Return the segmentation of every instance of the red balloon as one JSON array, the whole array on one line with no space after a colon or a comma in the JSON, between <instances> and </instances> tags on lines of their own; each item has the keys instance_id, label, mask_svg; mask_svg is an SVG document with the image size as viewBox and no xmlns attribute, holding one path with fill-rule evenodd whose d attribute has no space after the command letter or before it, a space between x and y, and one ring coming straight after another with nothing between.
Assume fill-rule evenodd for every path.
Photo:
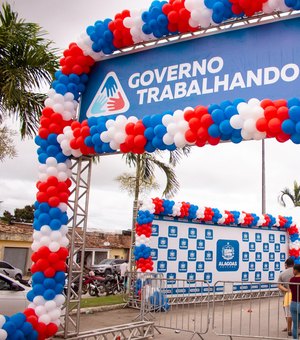
<instances>
[{"instance_id":1,"label":"red balloon","mask_svg":"<svg viewBox=\"0 0 300 340\"><path fill-rule=\"evenodd\" d=\"M189 124L190 128L193 132L197 132L197 131L200 127L201 123L199 119L197 118L192 118L191 120L190 118Z\"/></svg>"},{"instance_id":2,"label":"red balloon","mask_svg":"<svg viewBox=\"0 0 300 340\"><path fill-rule=\"evenodd\" d=\"M37 252L38 256L41 258L47 258L49 256L50 252L49 248L45 246L42 246L42 248L41 246Z\"/></svg>"},{"instance_id":3,"label":"red balloon","mask_svg":"<svg viewBox=\"0 0 300 340\"><path fill-rule=\"evenodd\" d=\"M259 118L256 123L256 127L258 131L263 132L265 132L267 128L268 123L266 119L263 117L261 118Z\"/></svg>"},{"instance_id":4,"label":"red balloon","mask_svg":"<svg viewBox=\"0 0 300 340\"><path fill-rule=\"evenodd\" d=\"M33 315L31 315L26 318L27 322L31 323L34 329L37 329L38 324L38 320L37 316Z\"/></svg>"},{"instance_id":5,"label":"red balloon","mask_svg":"<svg viewBox=\"0 0 300 340\"><path fill-rule=\"evenodd\" d=\"M36 195L36 197L37 201L41 203L42 202L46 202L48 199L48 197L46 193L44 192L38 192Z\"/></svg>"},{"instance_id":6,"label":"red balloon","mask_svg":"<svg viewBox=\"0 0 300 340\"><path fill-rule=\"evenodd\" d=\"M195 112L192 110L188 110L184 112L184 118L187 122L188 121L194 117L195 116Z\"/></svg>"},{"instance_id":7,"label":"red balloon","mask_svg":"<svg viewBox=\"0 0 300 340\"><path fill-rule=\"evenodd\" d=\"M273 102L269 99L264 99L266 100L261 101L260 106L264 109L269 106L273 106Z\"/></svg>"},{"instance_id":8,"label":"red balloon","mask_svg":"<svg viewBox=\"0 0 300 340\"><path fill-rule=\"evenodd\" d=\"M289 109L287 107L283 106L282 106L278 108L277 112L278 118L282 121L283 121L289 118Z\"/></svg>"},{"instance_id":9,"label":"red balloon","mask_svg":"<svg viewBox=\"0 0 300 340\"><path fill-rule=\"evenodd\" d=\"M55 269L53 267L49 267L44 271L44 275L48 278L54 277L54 276L56 273Z\"/></svg>"},{"instance_id":10,"label":"red balloon","mask_svg":"<svg viewBox=\"0 0 300 340\"><path fill-rule=\"evenodd\" d=\"M47 184L50 186L56 186L58 183L58 179L54 176L50 176L47 180Z\"/></svg>"},{"instance_id":11,"label":"red balloon","mask_svg":"<svg viewBox=\"0 0 300 340\"><path fill-rule=\"evenodd\" d=\"M272 106L269 106L265 108L264 113L266 119L269 120L273 118L276 118L277 114L277 110L276 107Z\"/></svg>"},{"instance_id":12,"label":"red balloon","mask_svg":"<svg viewBox=\"0 0 300 340\"><path fill-rule=\"evenodd\" d=\"M48 137L49 133L48 129L41 127L40 129L39 127L39 131L38 133L41 138L46 139Z\"/></svg>"},{"instance_id":13,"label":"red balloon","mask_svg":"<svg viewBox=\"0 0 300 340\"><path fill-rule=\"evenodd\" d=\"M59 261L59 257L57 253L50 253L48 257L48 260L50 264L57 263L55 262Z\"/></svg>"},{"instance_id":14,"label":"red balloon","mask_svg":"<svg viewBox=\"0 0 300 340\"><path fill-rule=\"evenodd\" d=\"M144 135L138 135L134 137L134 145L141 148L145 146L147 142L147 140Z\"/></svg>"},{"instance_id":15,"label":"red balloon","mask_svg":"<svg viewBox=\"0 0 300 340\"><path fill-rule=\"evenodd\" d=\"M131 122L129 123L125 126L125 131L127 135L130 135L134 133L134 128L135 124Z\"/></svg>"},{"instance_id":16,"label":"red balloon","mask_svg":"<svg viewBox=\"0 0 300 340\"><path fill-rule=\"evenodd\" d=\"M67 258L68 254L69 253L67 248L63 247L61 247L57 252L57 254L61 260L65 260Z\"/></svg>"},{"instance_id":17,"label":"red balloon","mask_svg":"<svg viewBox=\"0 0 300 340\"><path fill-rule=\"evenodd\" d=\"M201 124L202 126L207 128L211 125L213 124L213 120L210 114L204 114L201 118Z\"/></svg>"},{"instance_id":18,"label":"red balloon","mask_svg":"<svg viewBox=\"0 0 300 340\"><path fill-rule=\"evenodd\" d=\"M185 134L185 139L190 143L195 143L197 138L196 134L193 133L192 130L187 130Z\"/></svg>"},{"instance_id":19,"label":"red balloon","mask_svg":"<svg viewBox=\"0 0 300 340\"><path fill-rule=\"evenodd\" d=\"M53 323L49 323L46 327L46 336L47 338L52 336L58 331L58 327L57 325Z\"/></svg>"},{"instance_id":20,"label":"red balloon","mask_svg":"<svg viewBox=\"0 0 300 340\"><path fill-rule=\"evenodd\" d=\"M268 123L268 127L271 132L275 134L279 133L280 131L281 133L281 122L279 118L275 118L271 119Z\"/></svg>"},{"instance_id":21,"label":"red balloon","mask_svg":"<svg viewBox=\"0 0 300 340\"><path fill-rule=\"evenodd\" d=\"M52 207L57 207L60 203L60 201L58 197L57 196L53 196L48 199L48 204Z\"/></svg>"}]
</instances>

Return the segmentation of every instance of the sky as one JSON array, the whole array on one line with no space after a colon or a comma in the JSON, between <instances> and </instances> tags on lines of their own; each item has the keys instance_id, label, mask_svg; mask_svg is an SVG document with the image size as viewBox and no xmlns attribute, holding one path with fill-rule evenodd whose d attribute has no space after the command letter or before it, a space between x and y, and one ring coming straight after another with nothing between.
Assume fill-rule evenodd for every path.
<instances>
[{"instance_id":1,"label":"sky","mask_svg":"<svg viewBox=\"0 0 300 340\"><path fill-rule=\"evenodd\" d=\"M207 206L220 209L239 210L261 214L261 141L249 141L238 144L225 143L215 146L193 147L190 155L182 160L176 168L177 177L180 184L180 190L173 200L189 202L201 206ZM54 46L62 51L84 31L88 25L92 24L97 20L112 17L118 12L124 9L134 9L147 8L151 1L147 0L134 1L130 0L91 0L87 1L55 0L48 1L42 0L8 0L16 12L27 21L36 22L48 32L48 38L54 41ZM133 198L128 196L127 192L122 192L115 178L125 172L133 171L126 167L125 162L121 155L101 156L99 164L93 165L89 209L88 228L93 228L109 231L127 229L131 227L131 222ZM7 159L0 164L0 202L0 216L5 209L12 212L16 208L21 208L28 204L32 204L35 200L38 163L36 155L36 147L33 141L27 139L22 141L17 136L15 139L18 156L13 159ZM283 144L279 143L274 140L266 140L266 200L267 212L276 215L281 214L285 215L300 216L299 212L289 203L286 209L278 204L278 196L283 188L288 187L292 188L294 180L300 181L300 147L289 141ZM160 197L165 183L164 174L158 171L156 175L157 180L161 186L161 190L151 192L151 197Z\"/></svg>"}]
</instances>

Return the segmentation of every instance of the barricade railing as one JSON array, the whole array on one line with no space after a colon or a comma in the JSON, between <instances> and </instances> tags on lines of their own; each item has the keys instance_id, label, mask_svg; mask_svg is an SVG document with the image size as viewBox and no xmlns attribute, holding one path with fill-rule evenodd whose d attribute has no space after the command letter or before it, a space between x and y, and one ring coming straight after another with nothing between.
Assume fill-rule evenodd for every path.
<instances>
[{"instance_id":1,"label":"barricade railing","mask_svg":"<svg viewBox=\"0 0 300 340\"><path fill-rule=\"evenodd\" d=\"M142 288L141 299L141 314L142 320L154 321L155 328L166 328L178 331L190 332L199 335L207 333L209 328L209 299L211 288L207 282L202 280L167 279L162 277L156 278L151 277L145 280Z\"/></svg>"},{"instance_id":2,"label":"barricade railing","mask_svg":"<svg viewBox=\"0 0 300 340\"><path fill-rule=\"evenodd\" d=\"M277 283L271 282L253 282L231 281L219 281L214 284L213 291L212 326L213 331L216 335L232 337L238 337L268 339L288 339L288 333L284 330L287 326L285 315L289 310L289 305L284 308L284 299L283 294L279 291ZM282 283L286 288L290 285L296 285L300 294L300 286L297 284L286 283ZM297 330L298 328L299 320L297 320ZM285 299L285 304L287 304L287 299Z\"/></svg>"}]
</instances>

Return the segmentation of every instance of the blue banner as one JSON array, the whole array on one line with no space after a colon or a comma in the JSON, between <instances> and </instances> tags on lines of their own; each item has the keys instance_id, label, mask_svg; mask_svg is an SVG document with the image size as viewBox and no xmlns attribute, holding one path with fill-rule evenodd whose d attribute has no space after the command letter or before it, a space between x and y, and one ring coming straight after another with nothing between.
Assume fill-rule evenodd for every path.
<instances>
[{"instance_id":1,"label":"blue banner","mask_svg":"<svg viewBox=\"0 0 300 340\"><path fill-rule=\"evenodd\" d=\"M158 114L170 110L182 109L199 105L205 105L238 98L249 99L253 97L261 99L267 98L274 99L299 97L300 79L300 46L299 42L300 30L300 18L296 18L253 27L246 28L169 45L106 60L96 63L91 73L85 92L82 97L80 115L81 121L89 117L110 116L114 117L119 114L141 118L146 115Z\"/></svg>"}]
</instances>

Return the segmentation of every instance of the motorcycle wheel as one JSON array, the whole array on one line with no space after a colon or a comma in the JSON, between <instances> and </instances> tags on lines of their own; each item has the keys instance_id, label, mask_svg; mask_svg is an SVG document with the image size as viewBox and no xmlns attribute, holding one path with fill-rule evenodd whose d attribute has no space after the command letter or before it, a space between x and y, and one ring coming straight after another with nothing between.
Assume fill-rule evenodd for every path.
<instances>
[{"instance_id":1,"label":"motorcycle wheel","mask_svg":"<svg viewBox=\"0 0 300 340\"><path fill-rule=\"evenodd\" d=\"M86 294L88 291L88 285L87 284L83 284L82 287L82 294Z\"/></svg>"},{"instance_id":2,"label":"motorcycle wheel","mask_svg":"<svg viewBox=\"0 0 300 340\"><path fill-rule=\"evenodd\" d=\"M90 286L89 285L88 291L90 296L96 296L97 294L97 292L95 288Z\"/></svg>"},{"instance_id":3,"label":"motorcycle wheel","mask_svg":"<svg viewBox=\"0 0 300 340\"><path fill-rule=\"evenodd\" d=\"M98 292L98 295L97 296L109 295L108 294L108 292L106 286L103 284L99 284L97 288Z\"/></svg>"},{"instance_id":4,"label":"motorcycle wheel","mask_svg":"<svg viewBox=\"0 0 300 340\"><path fill-rule=\"evenodd\" d=\"M112 290L113 295L123 294L124 292L124 286L120 284L115 286L114 286Z\"/></svg>"}]
</instances>

